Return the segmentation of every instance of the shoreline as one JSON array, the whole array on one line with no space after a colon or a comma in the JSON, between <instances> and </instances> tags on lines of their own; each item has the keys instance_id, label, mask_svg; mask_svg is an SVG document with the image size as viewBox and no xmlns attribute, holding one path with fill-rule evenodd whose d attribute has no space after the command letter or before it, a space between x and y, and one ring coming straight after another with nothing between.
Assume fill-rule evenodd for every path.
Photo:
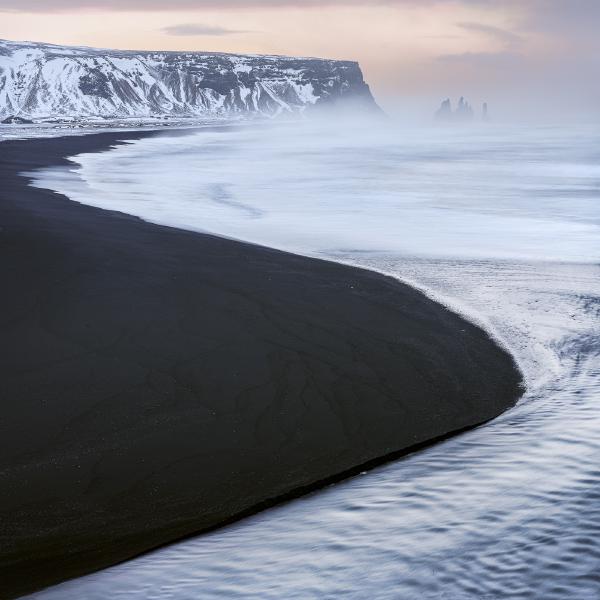
<instances>
[{"instance_id":1,"label":"shoreline","mask_svg":"<svg viewBox=\"0 0 600 600\"><path fill-rule=\"evenodd\" d=\"M218 527L488 421L513 406L521 395L521 377L512 358L482 330L403 283L377 273L212 236L155 225L132 216L81 205L51 191L30 187L21 172L69 164L65 157L105 149L119 141L156 134L135 132L1 142L0 176L6 184L0 193L2 269L8 292L0 299L3 363L0 389L7 403L5 424L0 425L0 485L9 492L1 495L0 597L13 597L121 562L166 544Z\"/></svg>"}]
</instances>

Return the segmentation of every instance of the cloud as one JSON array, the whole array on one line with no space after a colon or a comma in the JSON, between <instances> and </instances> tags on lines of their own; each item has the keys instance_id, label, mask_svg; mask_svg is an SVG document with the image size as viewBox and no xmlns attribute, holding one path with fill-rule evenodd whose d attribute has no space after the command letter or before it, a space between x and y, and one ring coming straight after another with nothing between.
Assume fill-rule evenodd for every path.
<instances>
[{"instance_id":1,"label":"cloud","mask_svg":"<svg viewBox=\"0 0 600 600\"><path fill-rule=\"evenodd\" d=\"M505 12L509 10L517 10L522 16L523 24L534 29L552 30L564 27L571 29L597 29L597 19L600 15L600 2L595 0L508 0L0 0L0 12L29 12L42 13L73 12L83 10L126 11L158 11L171 12L179 10L205 10L292 8L322 8L340 6L349 6L371 8L378 6L415 7L445 5L460 5L486 9L495 12Z\"/></svg>"},{"instance_id":2,"label":"cloud","mask_svg":"<svg viewBox=\"0 0 600 600\"><path fill-rule=\"evenodd\" d=\"M519 35L507 30L493 26L475 22L464 22L457 25L464 30L471 32L480 33L499 41L508 46L514 46L523 43L524 39Z\"/></svg>"},{"instance_id":3,"label":"cloud","mask_svg":"<svg viewBox=\"0 0 600 600\"><path fill-rule=\"evenodd\" d=\"M351 6L371 8L376 5L385 6L414 6L442 4L456 0L0 0L0 12L37 12L41 13L70 12L81 10L92 9L112 11L166 11L213 9L217 10L234 9L275 8L306 8L334 6ZM463 0L466 4L489 5L491 0Z\"/></svg>"},{"instance_id":4,"label":"cloud","mask_svg":"<svg viewBox=\"0 0 600 600\"><path fill-rule=\"evenodd\" d=\"M213 26L202 24L192 24L181 24L164 27L160 30L165 34L173 36L224 36L245 33L249 33L244 30L235 30L217 26Z\"/></svg>"},{"instance_id":5,"label":"cloud","mask_svg":"<svg viewBox=\"0 0 600 600\"><path fill-rule=\"evenodd\" d=\"M443 54L437 57L438 62L445 63L448 67L467 68L481 74L493 75L503 72L511 72L515 73L524 69L527 61L523 55L515 52L505 51L499 52L463 52L455 54Z\"/></svg>"},{"instance_id":6,"label":"cloud","mask_svg":"<svg viewBox=\"0 0 600 600\"><path fill-rule=\"evenodd\" d=\"M600 2L596 0L545 0L536 0L526 13L524 20L524 26L536 31L551 32L588 33L592 32L597 35L600 16Z\"/></svg>"},{"instance_id":7,"label":"cloud","mask_svg":"<svg viewBox=\"0 0 600 600\"><path fill-rule=\"evenodd\" d=\"M441 55L436 58L439 61L450 63L460 63L471 66L484 67L488 69L503 67L507 67L523 62L524 56L515 52L505 51L500 52L469 52Z\"/></svg>"},{"instance_id":8,"label":"cloud","mask_svg":"<svg viewBox=\"0 0 600 600\"><path fill-rule=\"evenodd\" d=\"M0 11L46 13L83 10L88 9L134 11L156 10L161 11L215 9L274 8L298 7L359 6L369 8L375 5L386 6L412 6L458 4L502 11L506 9L517 8L529 17L552 26L566 20L568 24L591 26L591 16L597 16L600 11L600 3L596 0L529 0L525 2L521 0L0 0Z\"/></svg>"}]
</instances>

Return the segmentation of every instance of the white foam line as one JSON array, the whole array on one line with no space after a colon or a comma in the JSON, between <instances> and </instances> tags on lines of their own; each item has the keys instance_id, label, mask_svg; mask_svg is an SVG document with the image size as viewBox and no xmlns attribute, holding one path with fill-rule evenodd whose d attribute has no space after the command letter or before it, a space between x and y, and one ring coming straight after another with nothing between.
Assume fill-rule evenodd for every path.
<instances>
[{"instance_id":1,"label":"white foam line","mask_svg":"<svg viewBox=\"0 0 600 600\"><path fill-rule=\"evenodd\" d=\"M409 277L403 276L381 269L371 267L367 268L354 261L334 261L349 266L363 268L392 278L421 292L428 298L463 318L470 323L485 331L492 340L499 346L510 354L514 360L519 371L523 377L526 392L532 382L515 349L511 345L505 336L501 334L488 318L475 309L453 297L436 291L424 285Z\"/></svg>"}]
</instances>

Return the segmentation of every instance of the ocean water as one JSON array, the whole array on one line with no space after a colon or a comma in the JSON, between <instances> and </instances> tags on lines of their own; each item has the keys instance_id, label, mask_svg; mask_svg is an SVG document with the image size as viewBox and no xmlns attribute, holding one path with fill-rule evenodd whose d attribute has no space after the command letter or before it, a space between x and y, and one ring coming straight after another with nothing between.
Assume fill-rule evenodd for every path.
<instances>
[{"instance_id":1,"label":"ocean water","mask_svg":"<svg viewBox=\"0 0 600 600\"><path fill-rule=\"evenodd\" d=\"M308 124L204 130L184 137L163 136L135 142L104 153L76 157L73 168L39 172L35 184L65 193L76 201L134 214L153 222L217 234L369 268L397 276L481 325L512 352L525 376L527 387L520 404L491 423L385 466L222 529L166 548L100 573L66 583L32 596L44 600L267 598L496 599L599 599L600 593L600 129L501 126L407 130L361 125L335 127Z\"/></svg>"}]
</instances>

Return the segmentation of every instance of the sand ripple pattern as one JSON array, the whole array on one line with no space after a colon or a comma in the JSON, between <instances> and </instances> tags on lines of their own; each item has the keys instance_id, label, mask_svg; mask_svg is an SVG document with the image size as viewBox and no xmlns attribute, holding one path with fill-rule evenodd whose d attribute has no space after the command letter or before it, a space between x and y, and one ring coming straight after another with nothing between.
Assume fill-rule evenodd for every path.
<instances>
[{"instance_id":1,"label":"sand ripple pattern","mask_svg":"<svg viewBox=\"0 0 600 600\"><path fill-rule=\"evenodd\" d=\"M346 254L334 258L391 273L426 288L429 293L484 324L512 349L526 375L529 389L518 406L490 424L386 466L206 536L184 542L92 576L70 582L33 596L45 600L262 598L359 598L417 600L499 599L592 600L600 598L600 267L593 265L403 258L397 255L371 254L353 256Z\"/></svg>"}]
</instances>

